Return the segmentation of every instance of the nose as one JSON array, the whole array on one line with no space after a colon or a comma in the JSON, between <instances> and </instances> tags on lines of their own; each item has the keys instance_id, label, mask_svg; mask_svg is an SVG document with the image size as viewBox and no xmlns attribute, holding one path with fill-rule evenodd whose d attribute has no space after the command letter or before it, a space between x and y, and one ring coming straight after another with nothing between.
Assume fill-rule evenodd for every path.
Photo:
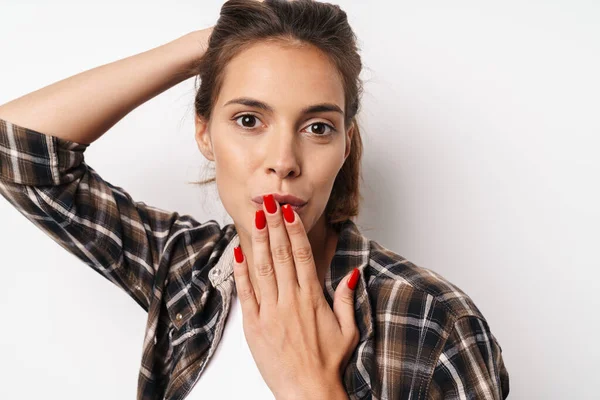
<instances>
[{"instance_id":1,"label":"nose","mask_svg":"<svg viewBox=\"0 0 600 400\"><path fill-rule=\"evenodd\" d=\"M268 140L266 160L266 174L275 173L281 179L296 177L300 175L299 147L294 132L291 133L279 131L271 134Z\"/></svg>"}]
</instances>

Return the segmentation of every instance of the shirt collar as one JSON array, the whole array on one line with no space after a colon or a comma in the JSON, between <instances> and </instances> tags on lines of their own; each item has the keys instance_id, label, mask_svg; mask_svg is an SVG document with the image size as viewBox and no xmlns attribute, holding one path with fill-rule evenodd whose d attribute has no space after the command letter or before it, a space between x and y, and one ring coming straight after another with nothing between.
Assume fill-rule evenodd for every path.
<instances>
[{"instance_id":1,"label":"shirt collar","mask_svg":"<svg viewBox=\"0 0 600 400\"><path fill-rule=\"evenodd\" d=\"M324 294L330 306L333 307L333 301L335 290L343 278L355 268L359 268L360 274L359 281L355 289L355 318L359 329L361 342L365 340L373 335L373 329L372 310L367 290L368 281L365 272L369 263L370 251L369 239L362 235L357 226L352 220L348 219L341 224L341 226L336 251L331 263L330 268L325 277Z\"/></svg>"}]
</instances>

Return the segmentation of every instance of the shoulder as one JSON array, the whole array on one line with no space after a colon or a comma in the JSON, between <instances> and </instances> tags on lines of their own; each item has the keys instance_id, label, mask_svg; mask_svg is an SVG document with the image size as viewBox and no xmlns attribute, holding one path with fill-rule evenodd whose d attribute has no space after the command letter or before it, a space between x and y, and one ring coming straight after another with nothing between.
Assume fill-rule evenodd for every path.
<instances>
[{"instance_id":1,"label":"shoulder","mask_svg":"<svg viewBox=\"0 0 600 400\"><path fill-rule=\"evenodd\" d=\"M369 295L382 307L381 302L387 302L388 308L394 308L398 313L398 307L407 307L406 312L414 315L417 310L419 314L435 312L439 314L444 314L442 320L451 325L457 320L464 317L473 317L485 320L482 313L468 294L440 274L430 269L417 265L373 240L369 240L369 261L365 271Z\"/></svg>"},{"instance_id":2,"label":"shoulder","mask_svg":"<svg viewBox=\"0 0 600 400\"><path fill-rule=\"evenodd\" d=\"M416 265L374 241L369 241L369 260L364 270L368 296L372 311L375 336L375 352L382 365L394 365L397 357L414 361L414 367L407 367L406 382L411 382L410 387L397 388L389 382L394 382L395 370L382 371L383 380L389 383L377 388L382 394L416 390L434 398L460 397L501 399L506 397L509 391L509 377L502 355L502 349L490 329L488 322L473 301L464 291L441 275L429 269Z\"/></svg>"}]
</instances>

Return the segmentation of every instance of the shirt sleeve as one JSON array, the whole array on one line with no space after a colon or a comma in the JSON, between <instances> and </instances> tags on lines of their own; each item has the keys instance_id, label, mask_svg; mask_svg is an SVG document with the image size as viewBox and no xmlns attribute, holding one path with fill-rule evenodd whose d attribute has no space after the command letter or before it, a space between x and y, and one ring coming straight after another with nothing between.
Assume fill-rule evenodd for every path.
<instances>
[{"instance_id":1,"label":"shirt sleeve","mask_svg":"<svg viewBox=\"0 0 600 400\"><path fill-rule=\"evenodd\" d=\"M484 319L473 316L460 317L455 323L452 330L437 361L430 384L427 399L505 399L509 392L509 376L502 357L502 349L491 332L487 323Z\"/></svg>"},{"instance_id":2,"label":"shirt sleeve","mask_svg":"<svg viewBox=\"0 0 600 400\"><path fill-rule=\"evenodd\" d=\"M84 152L89 145L77 143L41 133L0 119L0 194L22 214L64 248L122 289L147 311L152 297L156 274L161 256L175 229L189 229L202 225L188 216L161 210L133 200L126 191L105 181L89 166L84 162Z\"/></svg>"}]
</instances>

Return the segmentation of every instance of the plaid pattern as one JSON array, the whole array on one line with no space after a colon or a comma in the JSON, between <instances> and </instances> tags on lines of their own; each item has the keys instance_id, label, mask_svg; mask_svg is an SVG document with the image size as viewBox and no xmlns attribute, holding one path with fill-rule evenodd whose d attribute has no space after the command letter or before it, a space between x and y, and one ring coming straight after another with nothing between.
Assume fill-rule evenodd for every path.
<instances>
[{"instance_id":1,"label":"plaid pattern","mask_svg":"<svg viewBox=\"0 0 600 400\"><path fill-rule=\"evenodd\" d=\"M233 247L240 243L233 223L222 228L214 219L201 223L186 215L161 210L133 200L126 191L103 180L83 159L87 146L41 133L0 119L0 193L27 218L63 247L107 279L120 287L148 313L138 385L137 400L182 400L196 383L219 342L235 287L233 275ZM360 333L360 341L342 377L350 399L504 399L509 393L509 377L502 358L501 348L480 311L466 294L435 272L416 265L362 235L353 221L347 220L342 226L337 249L325 282L324 295L331 306L335 289L344 275L357 266L362 272L355 293L355 314Z\"/></svg>"}]
</instances>

